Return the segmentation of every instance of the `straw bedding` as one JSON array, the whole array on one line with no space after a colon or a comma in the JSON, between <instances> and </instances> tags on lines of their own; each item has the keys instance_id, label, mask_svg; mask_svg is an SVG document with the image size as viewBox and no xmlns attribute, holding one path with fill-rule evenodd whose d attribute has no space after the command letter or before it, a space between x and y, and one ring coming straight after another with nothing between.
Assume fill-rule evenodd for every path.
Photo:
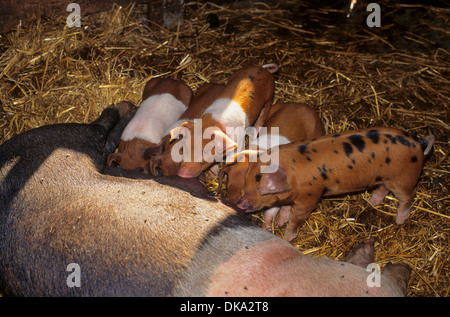
<instances>
[{"instance_id":1,"label":"straw bedding","mask_svg":"<svg viewBox=\"0 0 450 317\"><path fill-rule=\"evenodd\" d=\"M387 1L383 6L382 27L369 29L365 23L366 15L365 4L357 5L350 18L346 18L348 3L332 1L318 5L313 2L288 0L280 2L254 2L240 1L221 5L186 0L184 20L181 26L167 29L143 18L137 6L117 7L104 13L83 17L81 28L67 28L65 19L41 16L0 37L0 143L24 131L46 124L65 122L90 122L109 104L127 100L139 103L144 84L153 77L171 77L183 80L194 90L205 82L225 82L231 73L245 65L274 62L281 66L276 76L275 102L302 102L316 109L323 120L327 133L373 126L388 126L401 128L414 135L424 136L431 132L437 136L434 150L426 162L418 185L411 218L400 228L393 223L398 201L390 194L380 206L372 207L368 202L372 191L323 199L292 243L302 252L314 257L324 255L337 260L344 260L345 254L361 241L368 238L375 239L375 261L382 267L388 262L408 264L412 269L408 296L449 296L450 285L449 250L450 211L449 206L449 123L450 87L449 22L450 10L426 5L403 5ZM263 214L255 213L251 220L261 224ZM217 188L217 180L209 179L207 185L212 189ZM283 231L273 227L273 233L282 237Z\"/></svg>"}]
</instances>

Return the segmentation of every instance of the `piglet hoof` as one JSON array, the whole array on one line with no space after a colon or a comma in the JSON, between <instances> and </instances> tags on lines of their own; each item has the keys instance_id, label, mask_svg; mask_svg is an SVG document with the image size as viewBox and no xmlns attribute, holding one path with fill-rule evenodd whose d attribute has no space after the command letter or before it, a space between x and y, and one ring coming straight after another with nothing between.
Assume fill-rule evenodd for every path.
<instances>
[{"instance_id":1,"label":"piglet hoof","mask_svg":"<svg viewBox=\"0 0 450 317\"><path fill-rule=\"evenodd\" d=\"M263 228L268 231L272 229L272 223L278 213L280 209L280 207L272 207L268 209L267 209L264 214L264 224Z\"/></svg>"},{"instance_id":2,"label":"piglet hoof","mask_svg":"<svg viewBox=\"0 0 450 317\"><path fill-rule=\"evenodd\" d=\"M282 206L279 213L277 224L278 227L281 227L288 223L292 206Z\"/></svg>"},{"instance_id":3,"label":"piglet hoof","mask_svg":"<svg viewBox=\"0 0 450 317\"><path fill-rule=\"evenodd\" d=\"M122 101L115 105L115 107L119 110L119 114L120 118L121 118L131 110L135 107L133 103L128 101Z\"/></svg>"},{"instance_id":4,"label":"piglet hoof","mask_svg":"<svg viewBox=\"0 0 450 317\"><path fill-rule=\"evenodd\" d=\"M396 220L396 224L400 226L404 224L409 217L410 215L410 208L402 209L399 208L397 212Z\"/></svg>"},{"instance_id":5,"label":"piglet hoof","mask_svg":"<svg viewBox=\"0 0 450 317\"><path fill-rule=\"evenodd\" d=\"M379 205L390 191L386 186L382 184L375 190L372 196L369 200L369 203L375 206Z\"/></svg>"},{"instance_id":6,"label":"piglet hoof","mask_svg":"<svg viewBox=\"0 0 450 317\"><path fill-rule=\"evenodd\" d=\"M411 271L410 267L404 264L393 264L389 261L384 268L382 275L387 278L396 283L402 291L405 296L406 296L408 283L411 273Z\"/></svg>"},{"instance_id":7,"label":"piglet hoof","mask_svg":"<svg viewBox=\"0 0 450 317\"><path fill-rule=\"evenodd\" d=\"M374 242L371 238L357 245L352 251L347 254L346 258L346 262L348 262L361 267L366 268L369 264L373 262L374 258Z\"/></svg>"}]
</instances>

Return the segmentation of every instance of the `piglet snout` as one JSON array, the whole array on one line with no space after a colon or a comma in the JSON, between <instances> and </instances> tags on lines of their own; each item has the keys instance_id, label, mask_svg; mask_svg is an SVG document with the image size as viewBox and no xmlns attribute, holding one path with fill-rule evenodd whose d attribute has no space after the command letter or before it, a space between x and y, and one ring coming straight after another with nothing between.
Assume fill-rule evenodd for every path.
<instances>
[{"instance_id":1,"label":"piglet snout","mask_svg":"<svg viewBox=\"0 0 450 317\"><path fill-rule=\"evenodd\" d=\"M197 176L197 175L190 173L188 170L180 168L177 173L178 176L184 178L192 178Z\"/></svg>"},{"instance_id":2,"label":"piglet snout","mask_svg":"<svg viewBox=\"0 0 450 317\"><path fill-rule=\"evenodd\" d=\"M247 213L249 213L253 211L253 207L248 201L244 199L240 199L237 204L237 208L238 207L243 210Z\"/></svg>"}]
</instances>

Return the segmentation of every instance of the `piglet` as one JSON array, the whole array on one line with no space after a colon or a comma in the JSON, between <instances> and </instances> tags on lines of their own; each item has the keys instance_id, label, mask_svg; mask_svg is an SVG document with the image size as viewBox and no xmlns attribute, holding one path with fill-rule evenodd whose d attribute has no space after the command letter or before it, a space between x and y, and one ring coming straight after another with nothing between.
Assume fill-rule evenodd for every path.
<instances>
[{"instance_id":1,"label":"piglet","mask_svg":"<svg viewBox=\"0 0 450 317\"><path fill-rule=\"evenodd\" d=\"M270 154L279 158L279 167L274 173L261 173L261 168L269 163L257 162L251 165L247 174L242 196L237 205L248 212L266 207L291 204L292 208L285 234L285 239L290 241L297 236L298 229L316 206L322 196L344 194L378 186L369 202L374 205L378 205L391 190L400 202L395 223L402 225L409 216L416 184L421 173L424 157L421 146L427 144L425 155L429 152L434 142L434 136L430 135L421 140L410 137L400 130L391 128L371 128L362 130L349 131L321 137L307 143L297 142L280 146L276 152Z\"/></svg>"},{"instance_id":2,"label":"piglet","mask_svg":"<svg viewBox=\"0 0 450 317\"><path fill-rule=\"evenodd\" d=\"M311 108L306 105L295 103L278 103L272 106L267 120L264 125L265 129L261 129L258 137L251 141L249 145L250 149L234 155L233 159L224 166L220 171L218 179L220 190L224 176L227 175L226 193L224 199L234 204L238 202L243 187L245 183L245 176L249 168L249 155L255 155L256 156L273 147L301 140L307 140L324 135L324 128L318 114ZM267 230L271 227L272 221L276 216L280 210L280 206L276 206L266 210L264 218L264 226ZM280 227L287 222L291 206L287 205L281 208L281 213L277 223ZM272 128L278 128L278 133L275 133Z\"/></svg>"},{"instance_id":3,"label":"piglet","mask_svg":"<svg viewBox=\"0 0 450 317\"><path fill-rule=\"evenodd\" d=\"M150 160L149 167L152 175L172 176L176 176L181 164L179 161L175 161L172 157L172 149L177 142L181 141L180 139L170 140L170 133L163 138L161 143L156 147L150 147L144 151L144 159ZM197 89L197 90L190 105L173 126L174 128L185 122L193 122L194 119L201 118L208 107L212 104L219 94L223 91L226 86L221 84L209 83L205 83Z\"/></svg>"},{"instance_id":4,"label":"piglet","mask_svg":"<svg viewBox=\"0 0 450 317\"><path fill-rule=\"evenodd\" d=\"M200 120L197 120L197 125L191 121L185 122L171 131L171 139L179 138L180 132L184 136L190 136L185 143L186 147L180 167L177 173L178 176L188 178L197 176L216 162L216 157L221 157L238 146L233 136L226 134L228 128L244 130L252 124L258 130L262 125L268 116L274 92L274 79L272 75L278 68L275 64L269 64L262 66L249 66L236 71L230 78L225 88L216 97L206 110ZM214 147L209 151L205 148L213 139ZM202 134L197 138L198 133Z\"/></svg>"},{"instance_id":5,"label":"piglet","mask_svg":"<svg viewBox=\"0 0 450 317\"><path fill-rule=\"evenodd\" d=\"M180 81L166 78L153 78L145 86L143 96L143 101L138 109L123 131L118 148L118 153L114 153L108 156L107 164L110 165L114 162L126 169L145 168L148 162L144 157L144 151L148 148L157 146L183 112L187 109L191 101L192 95L192 91L187 85Z\"/></svg>"}]
</instances>

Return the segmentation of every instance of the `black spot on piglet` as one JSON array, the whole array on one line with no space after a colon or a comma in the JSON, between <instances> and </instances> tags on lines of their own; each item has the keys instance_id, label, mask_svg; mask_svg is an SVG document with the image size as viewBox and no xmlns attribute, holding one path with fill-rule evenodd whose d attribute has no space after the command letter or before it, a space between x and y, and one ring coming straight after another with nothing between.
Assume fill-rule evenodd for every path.
<instances>
[{"instance_id":1,"label":"black spot on piglet","mask_svg":"<svg viewBox=\"0 0 450 317\"><path fill-rule=\"evenodd\" d=\"M348 138L355 147L362 153L365 147L365 142L362 136L360 135L352 135L348 137Z\"/></svg>"},{"instance_id":2,"label":"black spot on piglet","mask_svg":"<svg viewBox=\"0 0 450 317\"><path fill-rule=\"evenodd\" d=\"M322 180L327 180L328 178L327 171L325 165L323 165L322 168L318 167L318 169L322 178L324 179Z\"/></svg>"},{"instance_id":3,"label":"black spot on piglet","mask_svg":"<svg viewBox=\"0 0 450 317\"><path fill-rule=\"evenodd\" d=\"M343 145L344 151L347 157L348 157L353 153L353 149L351 145L352 144L346 143L348 142L343 142Z\"/></svg>"},{"instance_id":4,"label":"black spot on piglet","mask_svg":"<svg viewBox=\"0 0 450 317\"><path fill-rule=\"evenodd\" d=\"M377 130L371 130L367 132L366 135L374 144L378 144L379 140L379 131Z\"/></svg>"},{"instance_id":5,"label":"black spot on piglet","mask_svg":"<svg viewBox=\"0 0 450 317\"><path fill-rule=\"evenodd\" d=\"M309 154L309 151L307 151L307 147L309 143L305 143L307 144L303 144L299 146L298 145L298 149L301 154L305 154L305 153Z\"/></svg>"},{"instance_id":6,"label":"black spot on piglet","mask_svg":"<svg viewBox=\"0 0 450 317\"><path fill-rule=\"evenodd\" d=\"M406 139L403 136L399 135L398 137L397 135L397 140L403 145L410 147L411 146L411 142Z\"/></svg>"},{"instance_id":7,"label":"black spot on piglet","mask_svg":"<svg viewBox=\"0 0 450 317\"><path fill-rule=\"evenodd\" d=\"M396 144L397 143L397 139L390 134L385 134L386 138L390 140L392 144Z\"/></svg>"}]
</instances>

